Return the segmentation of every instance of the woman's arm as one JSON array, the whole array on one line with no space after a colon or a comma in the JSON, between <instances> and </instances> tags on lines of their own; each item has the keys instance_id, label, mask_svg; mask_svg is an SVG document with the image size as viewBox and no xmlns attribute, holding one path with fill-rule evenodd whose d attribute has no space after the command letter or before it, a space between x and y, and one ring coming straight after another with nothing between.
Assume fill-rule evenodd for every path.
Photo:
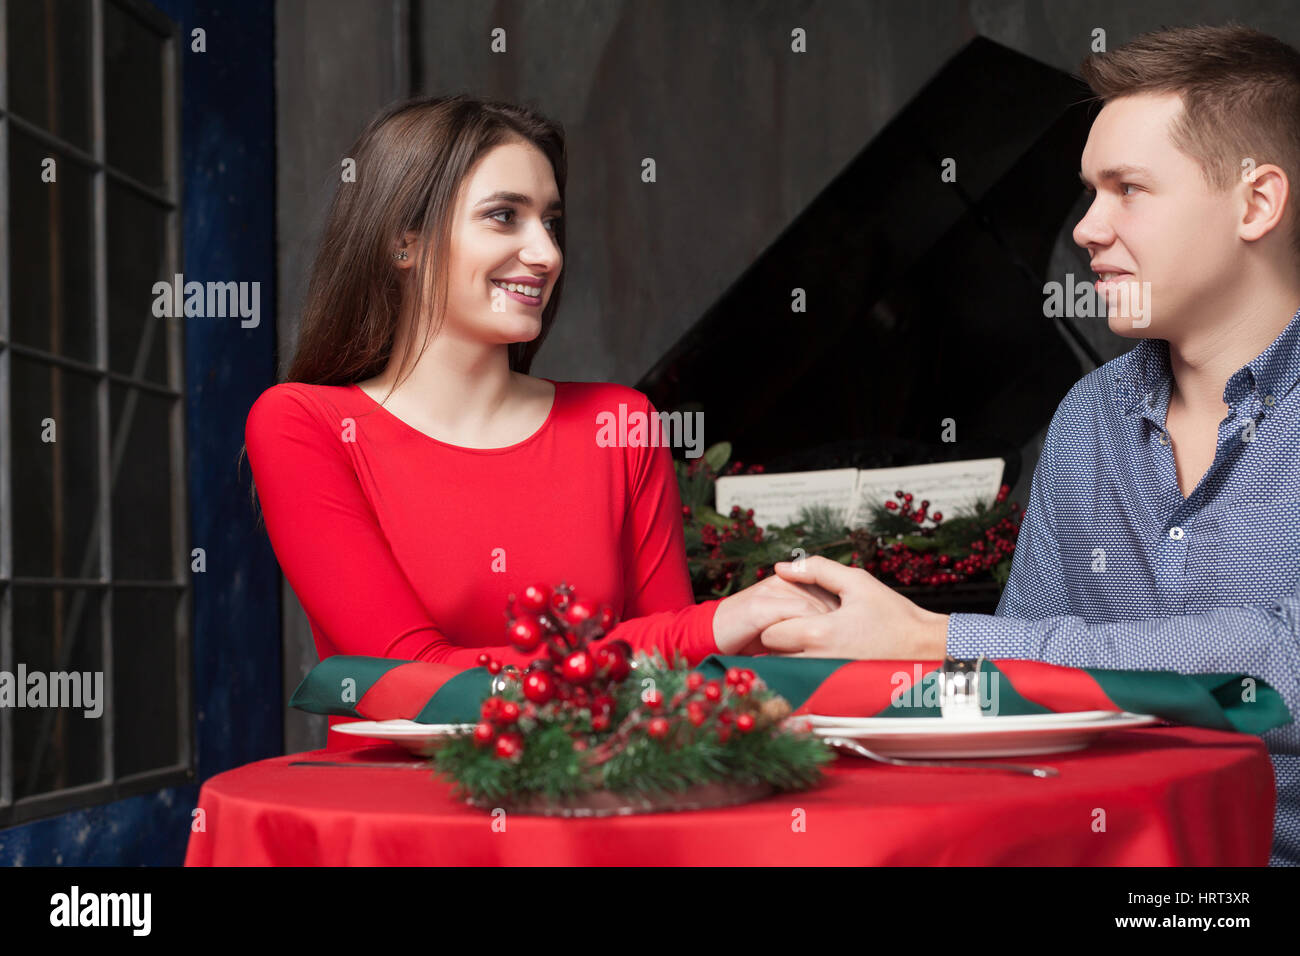
<instances>
[{"instance_id":1,"label":"woman's arm","mask_svg":"<svg viewBox=\"0 0 1300 956\"><path fill-rule=\"evenodd\" d=\"M398 563L357 478L344 444L343 422L329 422L291 383L270 388L255 402L247 417L245 438L256 487L271 544L282 569L311 620L342 654L429 661L471 667L484 651L499 661L523 666L537 655L521 653L511 647L466 647L453 643L433 620Z\"/></svg>"},{"instance_id":2,"label":"woman's arm","mask_svg":"<svg viewBox=\"0 0 1300 956\"><path fill-rule=\"evenodd\" d=\"M774 577L724 599L695 603L686 560L680 493L669 449L661 445L628 448L632 476L622 541L625 601L624 622L611 631L609 637L625 639L635 650L658 651L670 660L675 652L684 654L692 666L712 653L737 654L762 646L754 642L763 629L781 620L831 610L827 600L810 590ZM639 395L652 428L657 426L657 413L650 400Z\"/></svg>"}]
</instances>

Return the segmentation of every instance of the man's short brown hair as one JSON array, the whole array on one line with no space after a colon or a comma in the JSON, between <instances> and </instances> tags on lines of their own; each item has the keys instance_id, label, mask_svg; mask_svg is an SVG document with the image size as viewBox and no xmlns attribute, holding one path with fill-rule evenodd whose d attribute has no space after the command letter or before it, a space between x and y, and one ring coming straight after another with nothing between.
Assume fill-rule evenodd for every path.
<instances>
[{"instance_id":1,"label":"man's short brown hair","mask_svg":"<svg viewBox=\"0 0 1300 956\"><path fill-rule=\"evenodd\" d=\"M1300 253L1300 144L1300 51L1265 33L1236 24L1170 29L1144 34L1110 53L1093 54L1082 63L1081 75L1102 102L1129 95L1179 93L1184 109L1170 127L1173 145L1200 164L1206 182L1214 189L1226 190L1242 177L1244 160L1251 159L1256 167L1272 163L1284 170L1289 180L1293 246Z\"/></svg>"}]
</instances>

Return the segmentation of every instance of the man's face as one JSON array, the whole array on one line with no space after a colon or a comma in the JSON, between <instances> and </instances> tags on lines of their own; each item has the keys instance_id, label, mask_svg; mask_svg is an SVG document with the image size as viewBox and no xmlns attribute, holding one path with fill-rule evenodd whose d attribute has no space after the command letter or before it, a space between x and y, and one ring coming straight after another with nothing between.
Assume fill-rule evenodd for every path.
<instances>
[{"instance_id":1,"label":"man's face","mask_svg":"<svg viewBox=\"0 0 1300 956\"><path fill-rule=\"evenodd\" d=\"M1094 272L1119 273L1111 282L1099 281L1097 288L1104 296L1125 293L1128 301L1145 305L1145 320L1132 308L1126 315L1112 308L1108 322L1112 331L1122 336L1179 339L1185 332L1210 326L1229 308L1236 291L1236 258L1242 251L1236 235L1240 198L1236 190L1211 191L1197 162L1172 145L1169 124L1181 114L1182 104L1178 94L1140 94L1111 100L1094 121L1081 161L1081 177L1096 197L1073 233L1074 241L1089 252Z\"/></svg>"}]
</instances>

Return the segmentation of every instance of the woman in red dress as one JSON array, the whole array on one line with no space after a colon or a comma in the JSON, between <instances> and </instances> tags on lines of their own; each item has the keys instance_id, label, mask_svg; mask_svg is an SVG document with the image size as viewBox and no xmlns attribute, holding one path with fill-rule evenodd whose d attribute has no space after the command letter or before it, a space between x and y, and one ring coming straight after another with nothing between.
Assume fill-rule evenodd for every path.
<instances>
[{"instance_id":1,"label":"woman in red dress","mask_svg":"<svg viewBox=\"0 0 1300 956\"><path fill-rule=\"evenodd\" d=\"M319 655L371 655L473 666L484 650L505 663L523 664L532 658L506 645L506 597L533 583L569 583L581 597L609 605L623 620L610 635L696 663L708 655L762 651L756 635L777 621L829 609L836 601L824 592L772 577L725 599L694 604L686 563L680 500L670 454L660 443L617 448L598 441L598 415L656 411L642 392L612 384L551 381L526 374L559 309L564 249L565 146L559 126L525 108L463 97L417 99L389 107L376 117L350 151L314 264L295 358L285 380L261 394L246 419L246 446L265 523L276 556L310 621Z\"/></svg>"}]
</instances>

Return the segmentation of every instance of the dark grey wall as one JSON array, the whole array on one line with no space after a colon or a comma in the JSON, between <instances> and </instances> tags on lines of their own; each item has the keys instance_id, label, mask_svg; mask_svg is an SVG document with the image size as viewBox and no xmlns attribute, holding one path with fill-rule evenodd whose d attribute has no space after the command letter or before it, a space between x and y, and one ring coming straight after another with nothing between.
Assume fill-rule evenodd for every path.
<instances>
[{"instance_id":1,"label":"dark grey wall","mask_svg":"<svg viewBox=\"0 0 1300 956\"><path fill-rule=\"evenodd\" d=\"M568 249L564 306L534 371L549 378L635 382L957 49L979 34L1072 73L1087 53L1094 29L1103 28L1111 48L1144 31L1172 25L1238 19L1300 46L1300 12L1294 2L1164 2L1135 5L1104 0L912 0L830 0L799 2L772 0L543 0L487 3L482 0L428 0L415 4L417 90L429 94L464 90L532 103L562 122L568 134L571 176L567 199ZM641 183L640 162L646 156L657 160L658 183ZM491 53L490 35L497 26L506 30L507 53ZM791 30L806 30L807 53L791 53ZM1131 341L1107 342L1124 352Z\"/></svg>"},{"instance_id":2,"label":"dark grey wall","mask_svg":"<svg viewBox=\"0 0 1300 956\"><path fill-rule=\"evenodd\" d=\"M957 49L979 34L1067 71L1076 70L1099 27L1111 48L1142 32L1163 26L1239 20L1300 46L1300 14L1289 0L1162 2L1133 7L1123 0L808 0L799 3L770 0L418 0L363 4L331 0L279 0L277 7L281 333L288 355L309 251L335 182L342 151L381 103L405 92L399 49L408 12L412 93L469 92L531 103L562 122L568 134L570 177L567 200L568 254L563 308L533 371L550 378L634 383ZM292 686L315 655L291 593L287 593L286 686ZM1132 347L1100 324L1086 333L1109 358ZM1024 502L1042 433L1024 449L1024 471L1012 495ZM286 737L292 749L303 749L303 718L291 714ZM658 182L641 182L641 161L655 158ZM791 30L806 30L807 53L791 52ZM492 30L506 30L506 53L491 52ZM1065 228L1059 262L1074 254Z\"/></svg>"},{"instance_id":3,"label":"dark grey wall","mask_svg":"<svg viewBox=\"0 0 1300 956\"><path fill-rule=\"evenodd\" d=\"M311 258L339 177L341 160L370 117L384 104L410 95L408 6L405 0L361 4L352 0L276 0L277 259L279 268L277 321L279 380L283 377L293 353ZM318 659L309 624L287 580L283 584L283 673L284 701ZM287 753L325 746L327 718L286 710L284 736Z\"/></svg>"}]
</instances>

